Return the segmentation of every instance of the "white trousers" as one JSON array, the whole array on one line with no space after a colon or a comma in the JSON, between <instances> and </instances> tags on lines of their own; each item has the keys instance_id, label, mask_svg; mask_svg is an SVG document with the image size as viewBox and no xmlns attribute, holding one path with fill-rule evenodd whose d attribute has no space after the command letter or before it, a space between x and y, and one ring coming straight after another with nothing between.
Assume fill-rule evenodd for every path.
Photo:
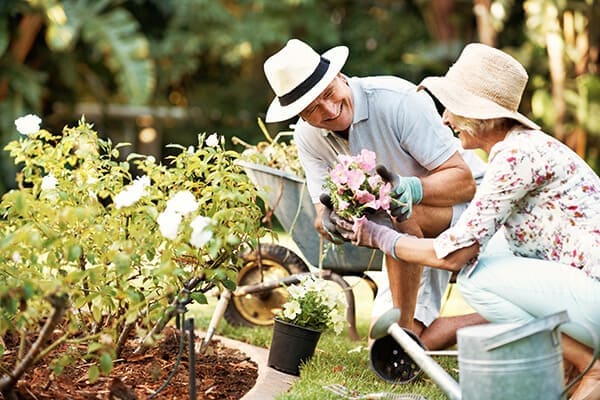
<instances>
[{"instance_id":1,"label":"white trousers","mask_svg":"<svg viewBox=\"0 0 600 400\"><path fill-rule=\"evenodd\" d=\"M562 264L550 261L506 255L481 256L472 274L462 270L457 279L458 287L466 301L480 314L490 322L505 323L522 323L557 312L566 310L571 322L561 325L560 330L580 342L594 348L594 336L600 337L600 281L588 276L581 270Z\"/></svg>"}]
</instances>

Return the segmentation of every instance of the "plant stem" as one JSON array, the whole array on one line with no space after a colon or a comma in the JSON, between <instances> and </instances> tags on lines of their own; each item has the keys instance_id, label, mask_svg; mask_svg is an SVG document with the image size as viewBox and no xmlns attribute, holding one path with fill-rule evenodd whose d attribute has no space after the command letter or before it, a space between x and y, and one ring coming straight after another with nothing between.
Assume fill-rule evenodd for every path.
<instances>
[{"instance_id":1,"label":"plant stem","mask_svg":"<svg viewBox=\"0 0 600 400\"><path fill-rule=\"evenodd\" d=\"M65 334L51 344L38 354L35 359L33 363L35 364L36 363L42 359L54 349L59 345L65 342L68 337L68 333L65 333Z\"/></svg>"},{"instance_id":2,"label":"plant stem","mask_svg":"<svg viewBox=\"0 0 600 400\"><path fill-rule=\"evenodd\" d=\"M123 328L118 338L116 348L116 356L119 357L125 343L130 333L134 326L134 323L127 323Z\"/></svg>"},{"instance_id":3,"label":"plant stem","mask_svg":"<svg viewBox=\"0 0 600 400\"><path fill-rule=\"evenodd\" d=\"M27 332L25 331L21 331L20 333L20 337L19 346L17 354L17 360L21 360L22 359L25 352L25 344L27 340Z\"/></svg>"},{"instance_id":4,"label":"plant stem","mask_svg":"<svg viewBox=\"0 0 600 400\"><path fill-rule=\"evenodd\" d=\"M173 299L169 308L165 314L154 326L151 330L144 338L140 343L140 345L134 350L134 354L139 354L143 352L147 347L147 339L152 336L162 331L168 322L172 319L176 312L178 303L180 300L179 296L175 296L175 298ZM198 285L205 280L205 275L203 272L200 276L190 279L184 286L184 290L191 291Z\"/></svg>"},{"instance_id":5,"label":"plant stem","mask_svg":"<svg viewBox=\"0 0 600 400\"><path fill-rule=\"evenodd\" d=\"M49 339L54 329L61 320L63 315L67 308L68 304L68 299L67 295L53 295L48 299L54 309L51 315L43 326L37 339L23 359L17 364L12 373L2 377L0 380L0 393L8 397L13 388L16 383L26 371L33 363L37 355L40 353L42 345Z\"/></svg>"}]
</instances>

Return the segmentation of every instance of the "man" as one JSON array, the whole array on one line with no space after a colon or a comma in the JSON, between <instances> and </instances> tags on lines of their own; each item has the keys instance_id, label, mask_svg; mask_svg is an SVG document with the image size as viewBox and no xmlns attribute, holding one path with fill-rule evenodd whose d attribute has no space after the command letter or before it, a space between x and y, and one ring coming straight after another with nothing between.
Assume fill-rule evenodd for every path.
<instances>
[{"instance_id":1,"label":"man","mask_svg":"<svg viewBox=\"0 0 600 400\"><path fill-rule=\"evenodd\" d=\"M317 212L315 228L329 240L339 239L329 221L330 210L319 201L328 170L336 162L338 154L358 154L364 148L376 153L378 163L390 169L389 179L393 179L396 195L407 206L394 209L396 229L421 237L433 237L450 226L473 196L476 187L474 177L482 177L484 170L484 163L475 154L465 153L472 165L467 164L461 155L462 149L448 128L444 126L432 100L426 93L416 91L415 85L400 78L387 76L360 78L348 78L340 72L348 56L348 48L344 46L335 47L321 56L305 43L292 38L282 49L265 61L264 70L268 81L277 96L268 108L266 122L284 121L299 116L294 135L301 162L306 172L308 189ZM393 305L401 309L400 325L417 333L429 349L444 348L454 343L456 330L460 327L485 321L476 314L449 318L438 318L443 294L450 278L449 272L403 263L387 255L385 260ZM374 304L374 318L392 305L379 295Z\"/></svg>"}]
</instances>

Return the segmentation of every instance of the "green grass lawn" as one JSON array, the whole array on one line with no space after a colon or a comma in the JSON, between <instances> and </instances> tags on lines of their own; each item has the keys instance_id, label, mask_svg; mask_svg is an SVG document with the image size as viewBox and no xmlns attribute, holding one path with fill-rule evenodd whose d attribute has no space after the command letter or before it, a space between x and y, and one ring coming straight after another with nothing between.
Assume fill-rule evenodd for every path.
<instances>
[{"instance_id":1,"label":"green grass lawn","mask_svg":"<svg viewBox=\"0 0 600 400\"><path fill-rule=\"evenodd\" d=\"M346 277L347 281L352 285L356 301L357 325L361 341L351 341L346 331L339 335L327 332L322 335L313 358L302 369L300 377L287 393L280 395L277 399L336 399L340 397L322 388L327 385L335 383L344 385L351 389L364 393L379 392L383 391L398 393L418 393L429 399L445 399L446 397L430 378L424 375L413 383L393 385L379 378L370 368L367 341L368 328L373 299L370 289L361 279L354 277ZM272 327L235 327L222 320L219 325L217 334L263 347L268 348L272 334ZM454 315L467 313L472 311L460 296L457 289L453 287L450 291L442 310L443 315ZM209 298L209 305L191 305L190 309L196 318L198 328L206 330L216 303L216 298ZM456 357L435 357L436 361L456 379L458 375ZM293 245L281 238L285 245L293 249ZM374 279L381 279L381 274ZM336 289L340 287L332 283Z\"/></svg>"}]
</instances>

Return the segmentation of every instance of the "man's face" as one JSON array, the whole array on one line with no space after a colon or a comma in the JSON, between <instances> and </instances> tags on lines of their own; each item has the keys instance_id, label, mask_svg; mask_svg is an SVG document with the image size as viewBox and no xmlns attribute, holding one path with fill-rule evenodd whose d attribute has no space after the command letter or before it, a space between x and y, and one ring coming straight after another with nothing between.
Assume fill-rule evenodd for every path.
<instances>
[{"instance_id":1,"label":"man's face","mask_svg":"<svg viewBox=\"0 0 600 400\"><path fill-rule=\"evenodd\" d=\"M342 75L338 74L334 79L320 95L300 113L300 117L312 126L333 131L344 131L350 127L353 117L353 104L351 91L345 79Z\"/></svg>"}]
</instances>

